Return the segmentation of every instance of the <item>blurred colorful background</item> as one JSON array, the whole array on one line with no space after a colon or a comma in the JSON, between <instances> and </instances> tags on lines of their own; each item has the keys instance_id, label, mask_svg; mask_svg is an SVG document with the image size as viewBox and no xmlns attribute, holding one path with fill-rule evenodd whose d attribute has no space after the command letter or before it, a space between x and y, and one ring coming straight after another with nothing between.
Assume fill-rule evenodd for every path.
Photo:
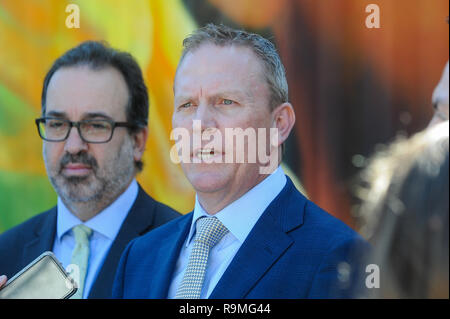
<instances>
[{"instance_id":1,"label":"blurred colorful background","mask_svg":"<svg viewBox=\"0 0 450 319\"><path fill-rule=\"evenodd\" d=\"M146 166L137 179L149 194L185 214L193 208L194 193L179 167L170 161L169 152L173 142L169 141L173 103L172 82L182 47L182 39L196 28L210 22L221 23L258 33L271 39L277 46L287 70L290 98L296 112L297 122L287 144L284 164L301 182L309 198L353 227L351 185L368 157L382 144L389 142L400 134L408 136L426 127L432 115L431 96L449 56L448 0L169 0L0 0L0 233L38 213L55 205L56 195L47 179L42 157L42 145L33 120L40 115L40 97L43 78L55 59L84 40L106 40L113 47L130 52L135 56L143 70L150 93L150 134L144 161ZM380 7L380 28L367 29L365 20L368 15L364 8L373 2ZM71 14L65 11L68 4L77 4L80 10L80 28L66 28L66 18Z\"/></svg>"}]
</instances>

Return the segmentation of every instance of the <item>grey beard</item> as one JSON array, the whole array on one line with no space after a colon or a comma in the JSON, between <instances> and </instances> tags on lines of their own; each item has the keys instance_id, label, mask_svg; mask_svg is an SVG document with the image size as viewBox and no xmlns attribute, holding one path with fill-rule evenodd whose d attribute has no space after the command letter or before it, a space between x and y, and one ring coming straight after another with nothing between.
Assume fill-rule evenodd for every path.
<instances>
[{"instance_id":1,"label":"grey beard","mask_svg":"<svg viewBox=\"0 0 450 319\"><path fill-rule=\"evenodd\" d=\"M87 204L92 203L92 207L105 206L110 204L120 193L124 191L126 186L135 173L133 154L133 150L128 144L124 143L118 152L116 157L111 159L109 163L113 163L117 165L106 165L103 171L99 172L99 168L94 158L90 163L92 163L92 175L79 177L77 176L66 177L62 175L60 169L59 173L49 177L50 181L58 195L66 204Z\"/></svg>"},{"instance_id":2,"label":"grey beard","mask_svg":"<svg viewBox=\"0 0 450 319\"><path fill-rule=\"evenodd\" d=\"M56 182L55 178L51 178L51 182L57 193L65 202L78 203L86 203L92 201L101 201L105 193L106 188L106 182L102 179L97 178L97 183L100 182L100 189L84 190L81 191L86 194L82 195L80 192L80 187L89 188L88 178L84 177L70 177L68 178L62 177L59 178L64 179L64 186L59 187L57 182Z\"/></svg>"}]
</instances>

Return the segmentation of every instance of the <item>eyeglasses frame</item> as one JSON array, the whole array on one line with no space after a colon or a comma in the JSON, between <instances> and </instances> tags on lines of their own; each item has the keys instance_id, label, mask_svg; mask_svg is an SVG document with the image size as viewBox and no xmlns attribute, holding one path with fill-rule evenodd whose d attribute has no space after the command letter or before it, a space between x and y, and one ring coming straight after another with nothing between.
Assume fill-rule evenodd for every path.
<instances>
[{"instance_id":1,"label":"eyeglasses frame","mask_svg":"<svg viewBox=\"0 0 450 319\"><path fill-rule=\"evenodd\" d=\"M101 144L109 142L112 138L116 127L136 128L138 125L127 122L116 122L110 119L105 118L99 119L89 119L78 121L71 121L67 119L58 118L54 117L42 117L35 120L39 136L44 140L50 142L61 142L65 141L69 137L72 127L76 127L79 135L82 141L86 143L97 144ZM105 121L111 124L112 128L110 137L106 141L98 142L92 142L85 139L81 134L80 125L87 122L92 121L97 121L99 120ZM66 136L62 139L55 140L49 139L43 137L39 128L40 123L45 123L46 120L52 120L50 119L61 120L69 123L69 129Z\"/></svg>"}]
</instances>

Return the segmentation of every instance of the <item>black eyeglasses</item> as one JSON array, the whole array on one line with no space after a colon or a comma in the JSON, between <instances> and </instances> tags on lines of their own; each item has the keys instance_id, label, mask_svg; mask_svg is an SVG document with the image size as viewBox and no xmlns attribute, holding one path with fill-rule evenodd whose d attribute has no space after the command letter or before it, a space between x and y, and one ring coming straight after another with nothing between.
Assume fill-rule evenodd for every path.
<instances>
[{"instance_id":1,"label":"black eyeglasses","mask_svg":"<svg viewBox=\"0 0 450 319\"><path fill-rule=\"evenodd\" d=\"M85 143L105 143L111 140L116 127L136 128L136 125L126 122L117 122L107 119L90 119L74 122L66 119L45 117L43 118L39 118L35 120L38 130L39 135L44 141L57 142L65 141L69 135L72 127L76 127L80 137Z\"/></svg>"}]
</instances>

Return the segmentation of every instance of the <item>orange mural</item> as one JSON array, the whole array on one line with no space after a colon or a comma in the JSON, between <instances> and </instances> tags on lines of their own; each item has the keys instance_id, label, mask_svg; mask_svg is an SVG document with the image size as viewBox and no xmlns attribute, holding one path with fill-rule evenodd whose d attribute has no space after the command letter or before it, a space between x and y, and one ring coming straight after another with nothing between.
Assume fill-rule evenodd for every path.
<instances>
[{"instance_id":1,"label":"orange mural","mask_svg":"<svg viewBox=\"0 0 450 319\"><path fill-rule=\"evenodd\" d=\"M47 179L42 157L42 143L37 133L34 120L40 113L40 99L43 79L54 60L67 50L86 40L106 40L112 47L130 52L139 62L149 89L150 100L150 134L144 157L144 171L138 176L138 180L146 191L159 200L184 213L192 209L194 192L179 167L171 162L169 158L171 121L173 105L172 81L181 51L183 38L195 28L195 24L186 11L181 1L175 0L168 1L162 0L135 1L107 0L92 1L88 0L72 1L51 0L47 1L1 0L0 5L0 102L0 231L1 232L56 204L56 195ZM71 12L66 12L66 8L71 2L79 6L80 28L68 28L65 21Z\"/></svg>"},{"instance_id":2,"label":"orange mural","mask_svg":"<svg viewBox=\"0 0 450 319\"><path fill-rule=\"evenodd\" d=\"M291 101L295 109L297 121L286 148L285 167L291 178L299 177L311 200L348 224L353 226L351 188L352 179L361 169L361 163L376 150L377 145L389 142L399 133L409 135L424 128L432 116L431 95L449 55L448 0L152 0L133 1L119 0L46 0L38 1L16 0L0 0L0 233L5 230L54 205L56 201L56 194L47 179L42 157L42 142L38 136L33 119L40 115L40 99L43 78L55 59L84 40L106 40L111 46L131 53L139 62L149 89L150 101L149 137L144 158L145 167L138 180L147 192L156 199L184 213L193 209L194 192L179 166L172 163L169 154L173 143L170 139L173 99L172 82L181 52L183 38L197 27L209 22L229 24L268 36L277 46L287 74ZM366 6L376 3L380 9L380 28L368 29L365 23L368 14ZM70 3L79 6L80 28L68 28L65 22L70 13L65 10Z\"/></svg>"}]
</instances>

